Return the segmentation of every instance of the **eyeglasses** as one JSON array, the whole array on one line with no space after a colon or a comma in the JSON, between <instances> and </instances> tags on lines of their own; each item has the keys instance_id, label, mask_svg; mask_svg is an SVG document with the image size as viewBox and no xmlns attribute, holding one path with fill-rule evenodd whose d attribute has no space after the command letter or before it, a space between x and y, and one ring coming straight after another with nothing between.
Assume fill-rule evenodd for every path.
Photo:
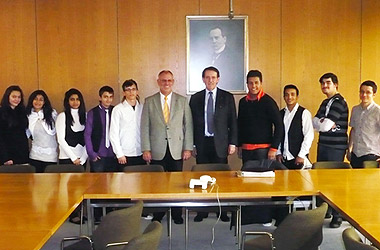
<instances>
[{"instance_id":1,"label":"eyeglasses","mask_svg":"<svg viewBox=\"0 0 380 250\"><path fill-rule=\"evenodd\" d=\"M124 91L131 92L135 92L138 90L135 88L125 88Z\"/></svg>"}]
</instances>

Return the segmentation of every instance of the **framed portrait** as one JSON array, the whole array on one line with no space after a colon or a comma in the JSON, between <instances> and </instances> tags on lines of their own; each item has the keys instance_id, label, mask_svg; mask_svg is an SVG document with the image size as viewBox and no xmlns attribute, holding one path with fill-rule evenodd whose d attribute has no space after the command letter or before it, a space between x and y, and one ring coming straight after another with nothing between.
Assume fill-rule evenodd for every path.
<instances>
[{"instance_id":1,"label":"framed portrait","mask_svg":"<svg viewBox=\"0 0 380 250\"><path fill-rule=\"evenodd\" d=\"M192 94L205 88L202 78L202 73L203 69L209 66L214 66L220 71L220 77L218 87L235 94L246 94L246 89L245 78L248 67L248 40L247 28L248 16L235 16L232 20L226 16L186 16L187 40L187 94Z\"/></svg>"}]
</instances>

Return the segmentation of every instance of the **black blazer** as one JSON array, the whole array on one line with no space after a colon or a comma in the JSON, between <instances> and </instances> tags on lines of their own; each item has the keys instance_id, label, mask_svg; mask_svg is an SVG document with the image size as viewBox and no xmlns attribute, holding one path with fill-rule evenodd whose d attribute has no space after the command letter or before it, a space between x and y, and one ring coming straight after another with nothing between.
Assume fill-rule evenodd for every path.
<instances>
[{"instance_id":1,"label":"black blazer","mask_svg":"<svg viewBox=\"0 0 380 250\"><path fill-rule=\"evenodd\" d=\"M214 119L215 132L214 133L214 140L218 157L223 158L228 157L228 145L230 144L237 145L237 123L235 103L233 95L230 93L221 89L217 88ZM192 112L193 120L194 143L198 152L203 152L204 148L205 126L204 114L205 106L205 96L206 90L195 93L190 100L190 107Z\"/></svg>"}]
</instances>

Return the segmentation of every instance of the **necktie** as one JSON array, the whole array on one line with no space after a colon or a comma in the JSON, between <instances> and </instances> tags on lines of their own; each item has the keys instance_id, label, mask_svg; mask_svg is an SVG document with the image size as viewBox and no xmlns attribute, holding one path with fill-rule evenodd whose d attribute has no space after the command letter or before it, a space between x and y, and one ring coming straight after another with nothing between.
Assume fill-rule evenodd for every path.
<instances>
[{"instance_id":1,"label":"necktie","mask_svg":"<svg viewBox=\"0 0 380 250\"><path fill-rule=\"evenodd\" d=\"M165 99L163 112L164 116L165 123L168 123L170 115L169 107L168 104L167 100L167 96L165 96L164 99Z\"/></svg>"},{"instance_id":2,"label":"necktie","mask_svg":"<svg viewBox=\"0 0 380 250\"><path fill-rule=\"evenodd\" d=\"M214 106L213 101L214 103L213 96L213 92L209 92L209 97L208 99L206 113L207 111L207 123L208 133L213 134L214 132L214 122L213 117L214 113L213 108L214 110Z\"/></svg>"},{"instance_id":3,"label":"necktie","mask_svg":"<svg viewBox=\"0 0 380 250\"><path fill-rule=\"evenodd\" d=\"M105 109L106 115L105 122L106 120L106 128L105 143L106 148L109 148L110 144L109 137L109 112L108 114L109 110L107 109Z\"/></svg>"}]
</instances>

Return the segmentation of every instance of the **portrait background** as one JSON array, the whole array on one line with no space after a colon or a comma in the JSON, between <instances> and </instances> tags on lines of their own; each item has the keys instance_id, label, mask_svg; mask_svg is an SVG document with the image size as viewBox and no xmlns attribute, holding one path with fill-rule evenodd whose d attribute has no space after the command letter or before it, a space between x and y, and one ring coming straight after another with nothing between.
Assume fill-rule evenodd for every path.
<instances>
[{"instance_id":1,"label":"portrait background","mask_svg":"<svg viewBox=\"0 0 380 250\"><path fill-rule=\"evenodd\" d=\"M246 88L245 77L247 66L247 59L246 41L247 37L246 30L246 26L247 16L240 16L231 20L227 17L223 16L187 16L187 92L190 94L204 89L204 84L201 75L202 71L205 67L214 66L220 71L220 80L218 86L233 93L245 93ZM214 51L212 47L212 43L209 36L210 30L217 28L221 28L226 39L226 48L223 55L212 64Z\"/></svg>"}]
</instances>

